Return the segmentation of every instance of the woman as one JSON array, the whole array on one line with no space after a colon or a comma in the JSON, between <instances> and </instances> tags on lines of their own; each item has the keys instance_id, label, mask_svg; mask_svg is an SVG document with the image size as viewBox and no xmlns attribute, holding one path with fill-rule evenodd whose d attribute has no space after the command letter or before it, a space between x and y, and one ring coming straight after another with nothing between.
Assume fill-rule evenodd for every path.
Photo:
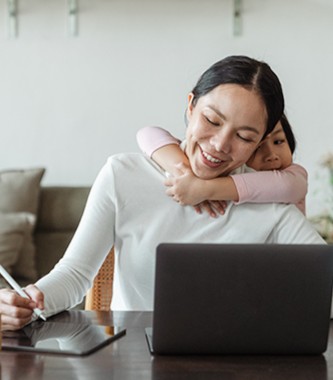
<instances>
[{"instance_id":1,"label":"woman","mask_svg":"<svg viewBox=\"0 0 333 380\"><path fill-rule=\"evenodd\" d=\"M197 215L191 207L182 207L165 195L163 183L164 173L143 154L118 154L110 157L98 176L93 186L79 227L63 258L51 272L32 286L25 288L32 301L26 300L8 290L0 291L0 311L2 318L3 329L18 329L30 321L33 307L46 308L44 313L48 316L73 306L82 300L111 247L115 247L115 273L112 306L113 310L153 310L154 257L156 246L162 242L179 242L308 243L323 243L323 241L297 209L285 205L273 204L229 206L223 218L212 219L207 215ZM284 106L283 94L279 80L267 64L242 56L232 56L216 63L203 74L189 96L187 112L188 124L184 149L193 171L198 177L208 179L227 175L236 170L240 171L260 142L274 127L282 115ZM214 119L220 120L218 126Z\"/></svg>"}]
</instances>

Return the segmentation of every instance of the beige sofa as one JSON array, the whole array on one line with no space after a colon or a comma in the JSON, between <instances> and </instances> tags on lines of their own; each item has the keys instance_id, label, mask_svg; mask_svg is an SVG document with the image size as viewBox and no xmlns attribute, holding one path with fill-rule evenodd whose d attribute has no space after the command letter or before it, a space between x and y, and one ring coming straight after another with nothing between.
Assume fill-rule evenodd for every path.
<instances>
[{"instance_id":1,"label":"beige sofa","mask_svg":"<svg viewBox=\"0 0 333 380\"><path fill-rule=\"evenodd\" d=\"M50 271L63 255L77 227L83 212L90 188L86 187L70 187L58 186L56 187L42 187L41 189L38 209L37 224L34 233L34 240L36 248L36 265L38 278Z\"/></svg>"},{"instance_id":2,"label":"beige sofa","mask_svg":"<svg viewBox=\"0 0 333 380\"><path fill-rule=\"evenodd\" d=\"M89 187L58 186L48 187L41 185L45 172L44 168L26 168L0 171L0 264L11 273L20 285L24 286L35 281L51 270L63 255L78 225L84 209L90 189ZM9 286L0 275L0 287Z\"/></svg>"}]
</instances>

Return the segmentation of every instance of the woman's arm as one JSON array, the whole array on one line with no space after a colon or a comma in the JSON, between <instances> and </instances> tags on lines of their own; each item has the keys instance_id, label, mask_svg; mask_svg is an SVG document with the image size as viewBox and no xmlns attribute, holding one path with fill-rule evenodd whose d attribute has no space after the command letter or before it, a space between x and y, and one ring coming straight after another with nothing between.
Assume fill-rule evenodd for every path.
<instances>
[{"instance_id":1,"label":"woman's arm","mask_svg":"<svg viewBox=\"0 0 333 380\"><path fill-rule=\"evenodd\" d=\"M36 282L36 286L30 286L26 288L31 300L20 297L11 291L6 289L0 290L0 308L1 318L6 329L18 329L30 321L34 307L44 308L44 313L47 317L74 306L81 302L87 291L91 286L96 275L104 260L114 243L115 235L115 219L116 209L115 202L116 198L114 190L113 158L111 157L100 171L92 187L79 225L64 255L51 272Z\"/></svg>"},{"instance_id":2,"label":"woman's arm","mask_svg":"<svg viewBox=\"0 0 333 380\"><path fill-rule=\"evenodd\" d=\"M48 316L69 308L81 302L87 291L91 287L93 280L104 260L114 243L114 230L115 216L114 193L113 162L111 157L101 170L97 177L91 190L79 225L63 257L51 272L38 281L35 285L44 293L45 309L45 314Z\"/></svg>"}]
</instances>

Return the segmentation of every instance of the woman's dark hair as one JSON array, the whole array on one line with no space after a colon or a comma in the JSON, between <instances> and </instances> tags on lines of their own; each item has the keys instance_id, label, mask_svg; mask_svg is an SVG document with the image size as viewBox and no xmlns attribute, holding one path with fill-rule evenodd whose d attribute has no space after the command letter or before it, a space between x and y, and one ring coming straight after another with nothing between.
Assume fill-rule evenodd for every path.
<instances>
[{"instance_id":1,"label":"woman's dark hair","mask_svg":"<svg viewBox=\"0 0 333 380\"><path fill-rule=\"evenodd\" d=\"M226 84L238 84L248 89L252 89L256 91L262 99L266 107L268 119L267 122L267 128L264 137L272 131L277 123L281 118L284 108L284 98L281 84L277 76L272 70L268 64L245 56L230 56L217 62L202 74L192 92L194 96L192 100L194 107L199 98L207 94L219 85Z\"/></svg>"},{"instance_id":2,"label":"woman's dark hair","mask_svg":"<svg viewBox=\"0 0 333 380\"><path fill-rule=\"evenodd\" d=\"M296 141L290 124L285 114L283 113L280 120L282 127L282 128L284 132L289 146L292 154L294 153L296 146Z\"/></svg>"}]
</instances>

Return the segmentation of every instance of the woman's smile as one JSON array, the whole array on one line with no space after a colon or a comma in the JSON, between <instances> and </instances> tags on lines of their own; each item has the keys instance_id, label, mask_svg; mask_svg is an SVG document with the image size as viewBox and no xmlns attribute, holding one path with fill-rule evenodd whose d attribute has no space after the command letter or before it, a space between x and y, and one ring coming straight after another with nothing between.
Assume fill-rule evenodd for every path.
<instances>
[{"instance_id":1,"label":"woman's smile","mask_svg":"<svg viewBox=\"0 0 333 380\"><path fill-rule=\"evenodd\" d=\"M203 150L199 144L199 147L201 151L202 157L204 164L205 164L213 168L216 168L220 166L225 160L223 160Z\"/></svg>"}]
</instances>

